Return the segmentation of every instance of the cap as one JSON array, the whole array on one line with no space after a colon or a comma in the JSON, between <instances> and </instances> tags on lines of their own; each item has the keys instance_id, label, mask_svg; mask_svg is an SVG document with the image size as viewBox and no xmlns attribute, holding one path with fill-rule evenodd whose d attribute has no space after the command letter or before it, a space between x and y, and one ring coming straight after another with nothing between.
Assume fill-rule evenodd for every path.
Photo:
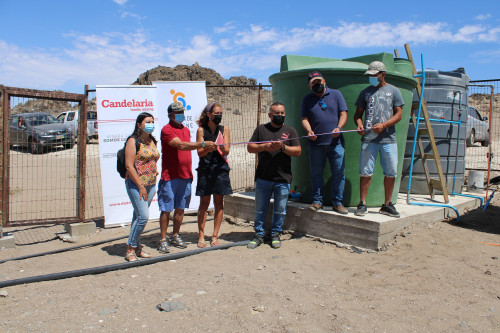
<instances>
[{"instance_id":1,"label":"cap","mask_svg":"<svg viewBox=\"0 0 500 333\"><path fill-rule=\"evenodd\" d=\"M365 75L374 75L379 73L377 72L385 72L386 70L385 66L382 62L378 61L374 61L369 64L368 69L364 74Z\"/></svg>"},{"instance_id":2,"label":"cap","mask_svg":"<svg viewBox=\"0 0 500 333\"><path fill-rule=\"evenodd\" d=\"M177 112L184 112L185 110L185 109L182 104L183 103L177 102L173 102L175 103L170 104L168 108L168 113Z\"/></svg>"},{"instance_id":3,"label":"cap","mask_svg":"<svg viewBox=\"0 0 500 333\"><path fill-rule=\"evenodd\" d=\"M316 79L320 78L318 79L323 79L323 78L322 74L318 71L314 71L308 74L308 82L310 82L312 80Z\"/></svg>"}]
</instances>

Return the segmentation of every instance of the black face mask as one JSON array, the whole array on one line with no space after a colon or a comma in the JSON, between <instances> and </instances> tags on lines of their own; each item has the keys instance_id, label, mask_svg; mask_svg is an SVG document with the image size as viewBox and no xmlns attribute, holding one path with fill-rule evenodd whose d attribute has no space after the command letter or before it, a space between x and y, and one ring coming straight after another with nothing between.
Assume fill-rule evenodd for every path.
<instances>
[{"instance_id":1,"label":"black face mask","mask_svg":"<svg viewBox=\"0 0 500 333\"><path fill-rule=\"evenodd\" d=\"M325 89L325 85L321 84L316 84L318 85L315 85L311 88L313 92L317 94L321 94L323 93Z\"/></svg>"},{"instance_id":2,"label":"black face mask","mask_svg":"<svg viewBox=\"0 0 500 333\"><path fill-rule=\"evenodd\" d=\"M221 121L222 119L222 115L214 115L213 119L212 120L217 126Z\"/></svg>"},{"instance_id":3,"label":"black face mask","mask_svg":"<svg viewBox=\"0 0 500 333\"><path fill-rule=\"evenodd\" d=\"M285 116L283 115L273 115L272 122L275 124L280 126L284 124Z\"/></svg>"}]
</instances>

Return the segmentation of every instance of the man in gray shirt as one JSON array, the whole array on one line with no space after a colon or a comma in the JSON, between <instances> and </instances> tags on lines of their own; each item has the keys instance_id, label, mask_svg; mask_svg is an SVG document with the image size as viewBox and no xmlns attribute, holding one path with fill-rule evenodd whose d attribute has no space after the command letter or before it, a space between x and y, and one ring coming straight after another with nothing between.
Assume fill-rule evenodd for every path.
<instances>
[{"instance_id":1,"label":"man in gray shirt","mask_svg":"<svg viewBox=\"0 0 500 333\"><path fill-rule=\"evenodd\" d=\"M355 103L357 107L354 119L356 125L362 138L360 161L360 202L357 207L355 215L364 216L367 212L366 199L377 156L380 153L380 161L384 174L385 201L379 212L389 216L396 217L400 216L391 201L397 171L398 153L394 126L402 119L402 108L404 104L400 90L385 81L386 67L381 61L373 61L364 75L368 75L370 86L361 91ZM363 113L365 113L365 118L363 123Z\"/></svg>"}]
</instances>

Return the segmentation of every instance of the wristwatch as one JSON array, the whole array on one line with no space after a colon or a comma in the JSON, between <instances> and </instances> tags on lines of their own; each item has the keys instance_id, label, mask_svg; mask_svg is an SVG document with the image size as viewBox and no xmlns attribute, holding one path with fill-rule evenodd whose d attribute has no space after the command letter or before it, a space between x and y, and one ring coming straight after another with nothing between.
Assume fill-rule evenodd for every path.
<instances>
[{"instance_id":1,"label":"wristwatch","mask_svg":"<svg viewBox=\"0 0 500 333\"><path fill-rule=\"evenodd\" d=\"M201 147L204 148L206 147L206 144L204 140L201 144Z\"/></svg>"},{"instance_id":2,"label":"wristwatch","mask_svg":"<svg viewBox=\"0 0 500 333\"><path fill-rule=\"evenodd\" d=\"M280 150L282 151L280 152L284 152L285 151L285 147L286 147L284 143L283 144Z\"/></svg>"}]
</instances>

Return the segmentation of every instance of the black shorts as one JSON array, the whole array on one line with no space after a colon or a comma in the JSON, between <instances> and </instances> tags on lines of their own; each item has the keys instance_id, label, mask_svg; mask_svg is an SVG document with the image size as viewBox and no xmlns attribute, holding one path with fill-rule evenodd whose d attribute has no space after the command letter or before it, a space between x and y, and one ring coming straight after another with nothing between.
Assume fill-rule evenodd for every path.
<instances>
[{"instance_id":1,"label":"black shorts","mask_svg":"<svg viewBox=\"0 0 500 333\"><path fill-rule=\"evenodd\" d=\"M196 191L196 196L206 196L214 194L217 195L228 195L233 193L230 182L229 171L223 170L215 172L198 172L198 175Z\"/></svg>"}]
</instances>

